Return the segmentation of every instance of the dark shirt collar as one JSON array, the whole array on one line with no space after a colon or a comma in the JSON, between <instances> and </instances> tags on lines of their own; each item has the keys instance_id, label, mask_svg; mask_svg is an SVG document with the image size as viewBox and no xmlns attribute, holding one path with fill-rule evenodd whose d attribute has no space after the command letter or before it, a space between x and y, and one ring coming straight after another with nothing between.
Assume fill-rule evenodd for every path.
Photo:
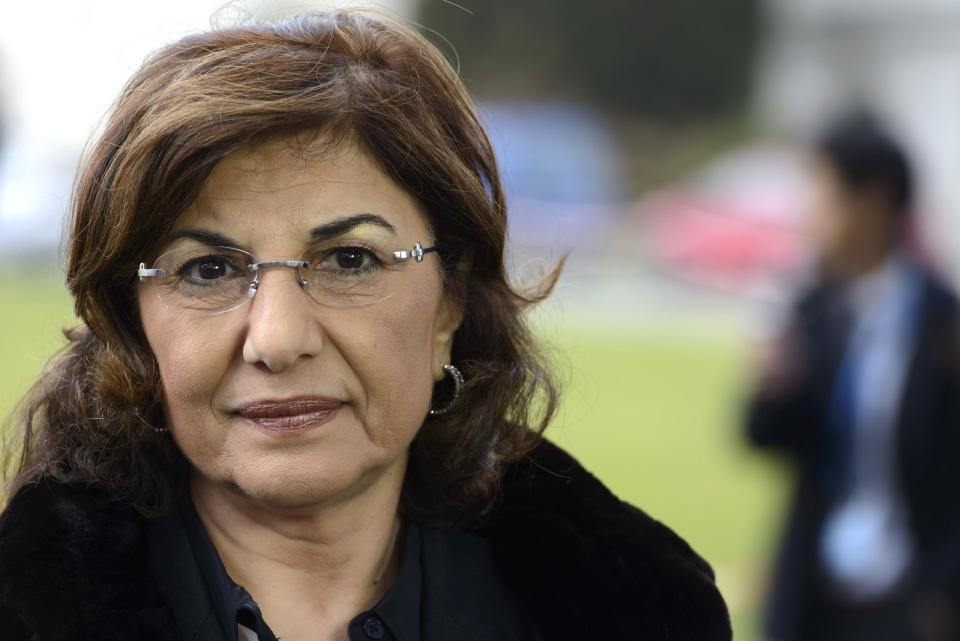
<instances>
[{"instance_id":1,"label":"dark shirt collar","mask_svg":"<svg viewBox=\"0 0 960 641\"><path fill-rule=\"evenodd\" d=\"M408 521L402 535L404 539L399 572L393 584L371 611L384 620L396 641L420 641L421 637L422 561L422 546L419 526L414 521Z\"/></svg>"},{"instance_id":2,"label":"dark shirt collar","mask_svg":"<svg viewBox=\"0 0 960 641\"><path fill-rule=\"evenodd\" d=\"M229 577L197 514L190 495L187 482L182 482L178 494L178 508L200 571L208 590L225 639L229 641L238 641L237 624L241 624L257 633L259 641L278 641L266 623L256 603L250 594ZM370 629L368 621L373 617L385 623L386 630L380 641L420 641L421 626L422 572L422 545L419 525L410 520L402 533L404 539L400 570L392 586L374 607L357 615L348 627L351 641L367 641L368 635L364 632Z\"/></svg>"}]
</instances>

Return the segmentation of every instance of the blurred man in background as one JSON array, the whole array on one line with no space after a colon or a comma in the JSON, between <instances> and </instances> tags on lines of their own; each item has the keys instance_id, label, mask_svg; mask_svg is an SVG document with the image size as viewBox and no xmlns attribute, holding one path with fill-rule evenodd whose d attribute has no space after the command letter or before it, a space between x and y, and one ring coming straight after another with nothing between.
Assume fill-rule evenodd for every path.
<instances>
[{"instance_id":1,"label":"blurred man in background","mask_svg":"<svg viewBox=\"0 0 960 641\"><path fill-rule=\"evenodd\" d=\"M753 444L783 450L797 465L796 491L773 581L765 633L776 641L960 639L960 408L957 299L948 287L909 252L906 240L913 181L907 156L895 140L870 116L852 114L832 125L814 145L813 232L820 263L816 282L801 295L782 334L761 353L757 387L748 409L747 430Z\"/></svg>"}]
</instances>

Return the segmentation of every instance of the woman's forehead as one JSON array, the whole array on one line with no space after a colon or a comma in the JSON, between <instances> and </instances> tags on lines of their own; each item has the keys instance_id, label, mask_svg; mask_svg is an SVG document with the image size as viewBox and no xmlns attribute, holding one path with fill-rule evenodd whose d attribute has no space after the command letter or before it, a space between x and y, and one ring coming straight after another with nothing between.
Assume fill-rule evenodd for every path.
<instances>
[{"instance_id":1,"label":"woman's forehead","mask_svg":"<svg viewBox=\"0 0 960 641\"><path fill-rule=\"evenodd\" d=\"M319 226L329 226L348 218L361 224L340 226L343 232L362 233L384 238L391 237L423 236L428 233L428 224L417 203L406 191L382 172L376 163L354 145L345 144L318 150L280 139L241 149L228 156L215 167L196 200L176 221L174 230L197 227L228 229L235 233L306 236Z\"/></svg>"}]
</instances>

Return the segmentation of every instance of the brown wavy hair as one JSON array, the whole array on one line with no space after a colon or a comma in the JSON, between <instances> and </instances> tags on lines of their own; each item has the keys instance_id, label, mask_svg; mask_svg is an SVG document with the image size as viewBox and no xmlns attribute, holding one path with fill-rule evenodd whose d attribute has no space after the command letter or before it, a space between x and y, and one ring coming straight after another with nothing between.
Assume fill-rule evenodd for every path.
<instances>
[{"instance_id":1,"label":"brown wavy hair","mask_svg":"<svg viewBox=\"0 0 960 641\"><path fill-rule=\"evenodd\" d=\"M169 437L152 429L163 424L158 366L144 336L135 297L135 264L155 252L180 214L196 197L215 165L237 148L271 137L297 133L356 143L419 202L433 229L443 265L445 293L462 306L464 319L454 338L452 358L467 380L461 396L446 415L426 419L413 444L401 509L416 516L461 521L482 515L494 502L503 463L521 458L533 448L556 408L559 391L521 314L548 294L558 276L560 265L528 292L510 284L505 271L506 206L494 154L467 91L441 53L416 31L392 19L358 11L301 14L275 22L219 29L189 36L154 53L127 83L81 165L75 188L68 248L67 281L82 325L65 332L69 343L46 367L23 403L6 463L13 490L47 476L64 482L97 484L146 515L161 514L170 507L173 484L185 461ZM443 385L435 393L438 403L445 401Z\"/></svg>"}]
</instances>

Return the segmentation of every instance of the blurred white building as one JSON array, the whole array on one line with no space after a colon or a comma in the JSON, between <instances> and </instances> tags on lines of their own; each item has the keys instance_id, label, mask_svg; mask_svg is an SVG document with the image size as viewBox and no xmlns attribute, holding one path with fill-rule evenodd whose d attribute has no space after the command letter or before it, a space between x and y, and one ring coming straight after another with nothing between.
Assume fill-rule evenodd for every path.
<instances>
[{"instance_id":1,"label":"blurred white building","mask_svg":"<svg viewBox=\"0 0 960 641\"><path fill-rule=\"evenodd\" d=\"M774 130L807 138L839 110L858 105L870 107L893 128L912 152L918 174L919 210L923 221L922 235L935 255L954 276L960 276L960 78L960 2L954 0L767 0L769 35L758 69L756 104L758 119Z\"/></svg>"}]
</instances>

